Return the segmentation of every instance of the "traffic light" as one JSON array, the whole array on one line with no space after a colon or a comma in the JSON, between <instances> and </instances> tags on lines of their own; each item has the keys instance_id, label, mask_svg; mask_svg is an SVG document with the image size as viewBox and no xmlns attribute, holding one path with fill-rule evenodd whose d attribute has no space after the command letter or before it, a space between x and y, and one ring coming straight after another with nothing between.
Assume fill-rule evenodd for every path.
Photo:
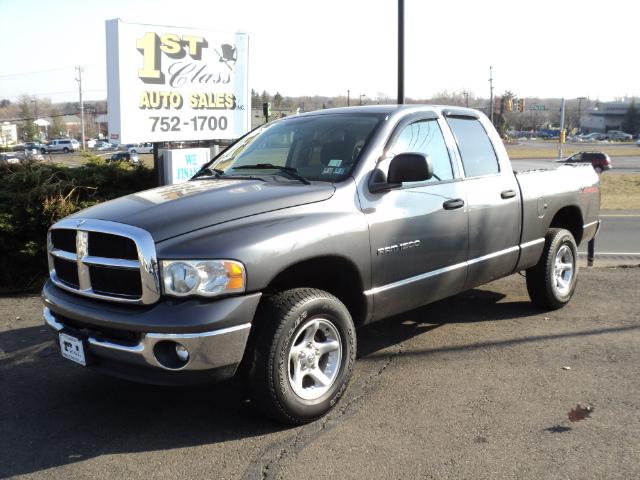
<instances>
[{"instance_id":1,"label":"traffic light","mask_svg":"<svg viewBox=\"0 0 640 480\"><path fill-rule=\"evenodd\" d=\"M513 111L513 100L510 98L506 98L505 101L505 110L509 112Z\"/></svg>"},{"instance_id":2,"label":"traffic light","mask_svg":"<svg viewBox=\"0 0 640 480\"><path fill-rule=\"evenodd\" d=\"M525 100L523 99L519 99L518 102L518 111L520 112L524 112L525 110Z\"/></svg>"}]
</instances>

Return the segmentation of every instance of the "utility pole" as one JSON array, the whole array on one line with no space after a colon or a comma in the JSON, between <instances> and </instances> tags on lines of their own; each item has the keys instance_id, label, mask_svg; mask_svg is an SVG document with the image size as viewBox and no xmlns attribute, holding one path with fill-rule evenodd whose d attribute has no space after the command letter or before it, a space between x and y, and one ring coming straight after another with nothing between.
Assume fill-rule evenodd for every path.
<instances>
[{"instance_id":1,"label":"utility pole","mask_svg":"<svg viewBox=\"0 0 640 480\"><path fill-rule=\"evenodd\" d=\"M78 72L78 78L75 79L78 83L79 89L80 114L81 126L81 134L82 150L85 150L85 133L84 114L84 110L82 90L82 77L83 67L79 66L75 68Z\"/></svg>"},{"instance_id":2,"label":"utility pole","mask_svg":"<svg viewBox=\"0 0 640 480\"><path fill-rule=\"evenodd\" d=\"M348 88L347 93L347 105L349 108L350 104L350 91Z\"/></svg>"},{"instance_id":3,"label":"utility pole","mask_svg":"<svg viewBox=\"0 0 640 480\"><path fill-rule=\"evenodd\" d=\"M469 92L467 91L463 91L463 95L465 96L465 102L467 109L469 106Z\"/></svg>"},{"instance_id":4,"label":"utility pole","mask_svg":"<svg viewBox=\"0 0 640 480\"><path fill-rule=\"evenodd\" d=\"M561 102L560 119L560 128L559 143L558 160L561 160L563 155L563 145L565 137L564 129L565 115L565 99L563 98Z\"/></svg>"},{"instance_id":5,"label":"utility pole","mask_svg":"<svg viewBox=\"0 0 640 480\"><path fill-rule=\"evenodd\" d=\"M405 104L404 83L404 0L398 0L398 81L397 104Z\"/></svg>"},{"instance_id":6,"label":"utility pole","mask_svg":"<svg viewBox=\"0 0 640 480\"><path fill-rule=\"evenodd\" d=\"M489 80L490 86L490 118L492 125L494 121L494 104L493 85L492 66L490 66L490 76Z\"/></svg>"}]
</instances>

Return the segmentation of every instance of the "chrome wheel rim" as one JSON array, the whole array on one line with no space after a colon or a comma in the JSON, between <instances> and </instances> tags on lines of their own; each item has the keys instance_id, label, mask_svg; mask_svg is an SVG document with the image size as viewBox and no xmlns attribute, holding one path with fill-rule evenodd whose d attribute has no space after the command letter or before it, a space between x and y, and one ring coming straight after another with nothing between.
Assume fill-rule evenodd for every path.
<instances>
[{"instance_id":1,"label":"chrome wheel rim","mask_svg":"<svg viewBox=\"0 0 640 480\"><path fill-rule=\"evenodd\" d=\"M555 258L554 273L554 279L555 287L558 293L563 296L567 295L570 291L574 275L575 266L574 263L574 256L571 248L567 245L562 245L558 251Z\"/></svg>"},{"instance_id":2,"label":"chrome wheel rim","mask_svg":"<svg viewBox=\"0 0 640 480\"><path fill-rule=\"evenodd\" d=\"M342 358L342 345L339 332L329 320L322 318L313 318L304 323L295 336L289 349L287 371L289 383L296 395L305 400L316 400L325 394L334 384L339 372Z\"/></svg>"}]
</instances>

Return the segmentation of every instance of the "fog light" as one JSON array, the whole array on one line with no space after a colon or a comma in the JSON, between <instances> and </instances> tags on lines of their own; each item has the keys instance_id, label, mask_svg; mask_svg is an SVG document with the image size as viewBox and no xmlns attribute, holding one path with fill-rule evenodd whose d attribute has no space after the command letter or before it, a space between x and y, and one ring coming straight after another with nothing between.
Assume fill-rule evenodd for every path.
<instances>
[{"instance_id":1,"label":"fog light","mask_svg":"<svg viewBox=\"0 0 640 480\"><path fill-rule=\"evenodd\" d=\"M181 361L186 362L187 362L189 358L189 354L188 350L184 346L180 344L176 344L175 350L178 357Z\"/></svg>"}]
</instances>

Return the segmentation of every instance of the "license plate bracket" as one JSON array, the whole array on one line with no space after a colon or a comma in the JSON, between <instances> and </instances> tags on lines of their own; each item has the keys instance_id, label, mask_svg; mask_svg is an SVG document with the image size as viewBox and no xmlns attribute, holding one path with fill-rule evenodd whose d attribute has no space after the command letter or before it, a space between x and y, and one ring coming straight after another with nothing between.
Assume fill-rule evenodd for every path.
<instances>
[{"instance_id":1,"label":"license plate bracket","mask_svg":"<svg viewBox=\"0 0 640 480\"><path fill-rule=\"evenodd\" d=\"M65 358L83 366L87 366L87 343L83 338L65 331L59 332L59 341L61 354Z\"/></svg>"}]
</instances>

